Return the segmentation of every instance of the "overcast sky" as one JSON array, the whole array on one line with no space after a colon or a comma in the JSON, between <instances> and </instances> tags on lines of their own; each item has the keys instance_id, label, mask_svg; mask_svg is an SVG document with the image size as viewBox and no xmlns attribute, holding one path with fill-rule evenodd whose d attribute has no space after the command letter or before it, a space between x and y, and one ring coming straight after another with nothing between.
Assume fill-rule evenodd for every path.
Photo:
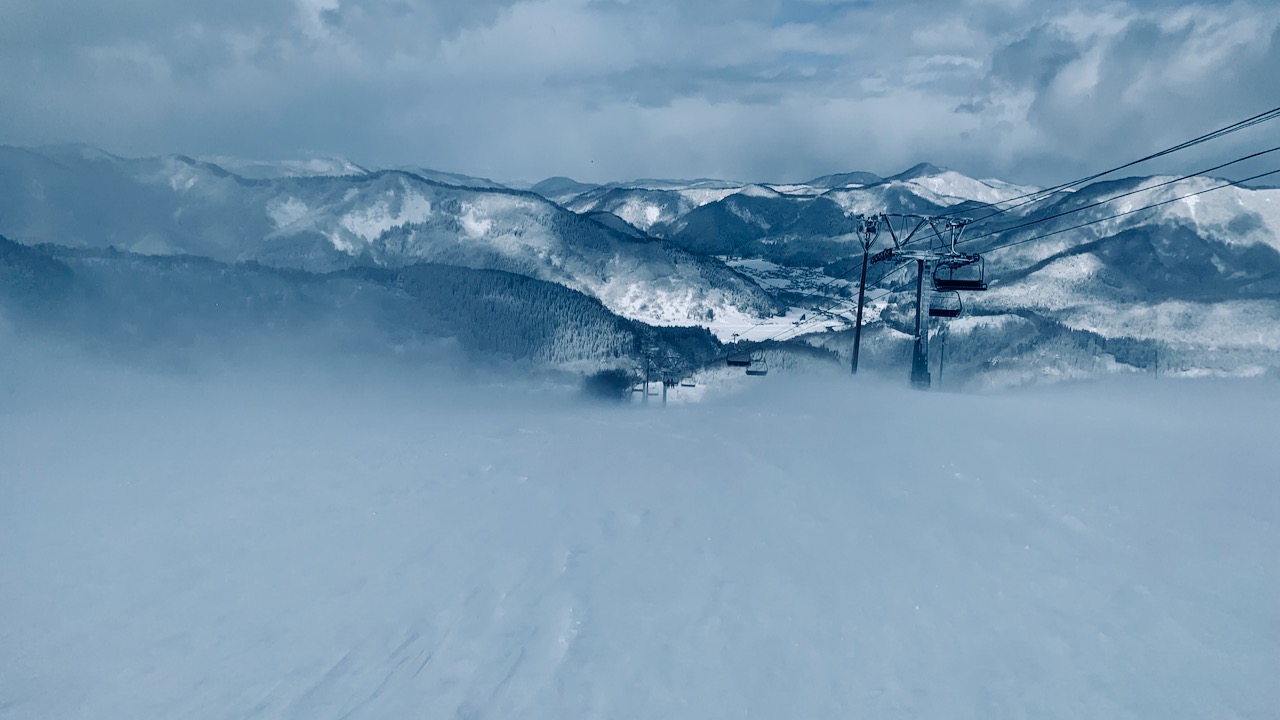
<instances>
[{"instance_id":1,"label":"overcast sky","mask_svg":"<svg viewBox=\"0 0 1280 720\"><path fill-rule=\"evenodd\" d=\"M745 180L796 181L827 173L861 169L888 175L925 160L978 176L1048 184L1144 154L1280 104L1280 2L1248 2L969 0L299 0L3 0L0 11L0 143L28 145L79 140L122 154L224 154L269 159L335 155L375 166L416 165L508 180L564 175L590 181L654 177L722 177ZM1264 127L1186 163L1280 143L1280 128Z\"/></svg>"}]
</instances>

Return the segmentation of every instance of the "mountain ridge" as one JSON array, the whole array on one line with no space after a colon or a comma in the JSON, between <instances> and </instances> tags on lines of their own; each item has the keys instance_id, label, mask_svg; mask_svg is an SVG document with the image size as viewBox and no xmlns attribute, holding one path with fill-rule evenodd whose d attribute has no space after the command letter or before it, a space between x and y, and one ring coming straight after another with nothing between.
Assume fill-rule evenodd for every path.
<instances>
[{"instance_id":1,"label":"mountain ridge","mask_svg":"<svg viewBox=\"0 0 1280 720\"><path fill-rule=\"evenodd\" d=\"M227 261L257 259L271 265L325 271L358 264L395 265L436 262L517 272L589 292L626 316L662 324L694 324L709 314L770 312L775 302L753 284L713 259L696 257L651 238L628 233L568 211L529 191L506 188L465 188L438 182L404 170L378 170L355 176L249 179L183 156L134 159L100 157L71 166L72 157L56 161L27 150L0 149L0 232L28 243L53 242L71 246L116 247L151 254L189 253Z\"/></svg>"},{"instance_id":2,"label":"mountain ridge","mask_svg":"<svg viewBox=\"0 0 1280 720\"><path fill-rule=\"evenodd\" d=\"M932 333L967 338L967 349L947 353L955 378L1035 378L1037 365L1052 378L1140 370L1157 355L1181 373L1258 374L1279 366L1280 337L1267 328L1280 326L1280 191L1203 178L1133 177L1103 180L992 215L991 209L1030 190L995 179L979 180L927 163L870 184L829 188L700 180L581 184L563 177L560 189L588 189L560 203L529 189L460 187L401 169L374 169L358 175L249 179L184 155L132 160L74 145L47 155L24 149L0 148L0 231L29 243L47 242L164 255L184 252L232 263L248 261L318 272L431 264L507 272L575 289L603 302L612 313L653 324L699 326L728 339L793 338L848 356L854 284L848 281L862 250L854 231L858 215L886 212L975 217L960 249L982 253L991 290L964 296L964 317L934 324ZM915 287L912 273L894 273L881 280L876 269L866 311L866 357L880 363L908 351ZM1154 203L1162 205L1139 213L1111 215ZM916 241L938 243L927 227ZM814 304L832 304L824 316Z\"/></svg>"}]
</instances>

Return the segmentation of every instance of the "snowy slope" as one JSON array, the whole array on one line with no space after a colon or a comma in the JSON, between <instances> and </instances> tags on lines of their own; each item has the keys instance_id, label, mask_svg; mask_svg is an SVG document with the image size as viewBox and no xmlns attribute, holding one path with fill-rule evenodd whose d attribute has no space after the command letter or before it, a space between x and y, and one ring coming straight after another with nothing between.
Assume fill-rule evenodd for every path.
<instances>
[{"instance_id":1,"label":"snowy slope","mask_svg":"<svg viewBox=\"0 0 1280 720\"><path fill-rule=\"evenodd\" d=\"M262 718L778 718L1263 718L1280 704L1274 598L1280 590L1280 496L1270 471L1279 459L1272 439L1280 401L1274 384L1151 383L986 397L911 394L836 377L799 385L774 383L667 412L590 407L545 391L461 384L447 372L349 374L290 364L278 373L213 373L202 383L83 368L65 358L8 356L6 412L0 414L0 575L0 716L7 719ZM850 407L878 420L849 433ZM924 444L913 431L923 417L937 421Z\"/></svg>"},{"instance_id":2,"label":"snowy slope","mask_svg":"<svg viewBox=\"0 0 1280 720\"><path fill-rule=\"evenodd\" d=\"M644 231L661 233L662 227L672 223L695 208L742 191L744 187L699 187L670 189L660 188L604 187L585 192L566 201L566 207L579 213L608 212L618 216L630 224Z\"/></svg>"}]
</instances>

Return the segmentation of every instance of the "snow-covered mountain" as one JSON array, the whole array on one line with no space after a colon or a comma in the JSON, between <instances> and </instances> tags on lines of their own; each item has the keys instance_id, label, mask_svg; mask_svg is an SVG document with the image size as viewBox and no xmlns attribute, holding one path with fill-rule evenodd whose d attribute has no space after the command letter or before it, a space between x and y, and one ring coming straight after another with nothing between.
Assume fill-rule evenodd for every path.
<instances>
[{"instance_id":1,"label":"snow-covered mountain","mask_svg":"<svg viewBox=\"0 0 1280 720\"><path fill-rule=\"evenodd\" d=\"M199 160L219 167L247 179L275 179L287 177L309 177L362 175L368 173L368 169L342 158L317 157L300 160L265 161L227 156L203 156Z\"/></svg>"},{"instance_id":2,"label":"snow-covered mountain","mask_svg":"<svg viewBox=\"0 0 1280 720\"><path fill-rule=\"evenodd\" d=\"M1034 189L996 180L980 180L926 163L885 179L863 173L833 175L794 185L652 180L592 186L557 177L535 186L542 194L479 185L490 181L460 175L445 183L403 170L370 170L346 175L243 177L213 163L179 156L129 160L79 146L38 149L0 148L0 231L22 242L123 250L151 255L190 254L228 263L253 260L272 266L321 272L351 268L397 268L424 263L506 271L572 288L599 299L613 313L655 324L703 325L727 341L735 332L750 340L796 338L848 358L859 245L851 232L860 213L958 214L972 219L961 248L984 253L989 292L966 294L962 319L934 322L936 364L946 355L950 378L988 384L1128 371L1242 375L1271 372L1280 365L1280 190L1237 186L1215 191L1216 179L1133 178L1096 183L1030 204L1005 203ZM914 266L879 279L890 266L873 270L863 357L867 363L899 367L908 353L914 313ZM1163 206L1107 220L1114 214L1177 198Z\"/></svg>"},{"instance_id":3,"label":"snow-covered mountain","mask_svg":"<svg viewBox=\"0 0 1280 720\"><path fill-rule=\"evenodd\" d=\"M528 189L533 192L557 203L563 203L583 193L601 186L595 184L579 182L567 177L557 176L536 183Z\"/></svg>"},{"instance_id":4,"label":"snow-covered mountain","mask_svg":"<svg viewBox=\"0 0 1280 720\"><path fill-rule=\"evenodd\" d=\"M488 178L477 177L464 174L440 171L418 166L406 166L397 169L441 184L460 187L491 189L511 189L507 186Z\"/></svg>"},{"instance_id":5,"label":"snow-covered mountain","mask_svg":"<svg viewBox=\"0 0 1280 720\"><path fill-rule=\"evenodd\" d=\"M946 364L953 378L968 378L984 384L1014 384L1046 378L1087 377L1118 372L1141 372L1180 375L1254 375L1280 372L1280 208L1280 190L1247 188L1204 177L1175 182L1175 178L1153 177L1101 182L975 225L960 249L983 253L990 290L963 294L964 317L934 322L934 367ZM873 291L864 355L904 364L914 320L914 264L907 264ZM836 332L832 337L810 336L810 342L845 354L850 343L846 333ZM1166 202L1161 206L1116 217L1111 216ZM936 302L953 303L955 298L940 297Z\"/></svg>"},{"instance_id":6,"label":"snow-covered mountain","mask_svg":"<svg viewBox=\"0 0 1280 720\"><path fill-rule=\"evenodd\" d=\"M533 193L446 185L412 173L386 170L346 176L245 179L214 164L177 156L129 160L77 147L34 150L0 147L0 233L25 243L53 243L76 247L112 247L147 254L194 254L225 262L255 260L274 266L320 271L363 265L394 267L429 262L508 271L559 283L598 298L617 314L653 323L688 325L721 315L757 315L772 311L775 303L760 288L714 259L694 255L648 237L636 237L568 211Z\"/></svg>"},{"instance_id":7,"label":"snow-covered mountain","mask_svg":"<svg viewBox=\"0 0 1280 720\"><path fill-rule=\"evenodd\" d=\"M995 180L979 180L924 163L885 179L852 174L817 179L801 185L739 186L708 202L679 204L681 191L614 187L590 191L567 206L612 210L625 219L658 219L646 229L696 253L743 258L732 264L783 298L815 307L848 292L849 285L831 275L848 276L861 250L850 235L856 215L884 212L957 215L974 219L961 249L984 252L992 291L965 295L966 318L935 323L935 333L949 333L952 379L985 377L981 382L1017 383L1041 377L1078 377L1125 371L1243 375L1271 372L1279 366L1280 284L1280 197L1274 189L1234 186L1214 191L1224 181L1204 177L1170 184L1171 177L1132 178L1099 182L1030 204L1017 200L1036 189ZM914 316L914 274L906 267L872 293L866 353L884 363L903 364ZM804 325L783 337L827 331L807 341L847 355L852 307L846 302L828 320ZM787 324L766 324L760 337L772 337ZM1109 220L1109 216L1168 201L1174 202ZM808 276L815 269L825 271L831 287ZM800 307L787 318L793 322L812 307ZM935 363L943 363L940 343L934 351ZM822 288L817 299L801 294Z\"/></svg>"},{"instance_id":8,"label":"snow-covered mountain","mask_svg":"<svg viewBox=\"0 0 1280 720\"><path fill-rule=\"evenodd\" d=\"M938 214L961 206L994 203L1023 195L1036 189L995 180L978 180L944 168L923 163L888 179L860 171L819 177L804 183L741 183L717 180L675 181L646 180L588 187L560 177L543 182L533 188L578 213L611 213L637 229L699 252L726 255L742 254L742 244L757 240L809 240L847 234L853 226L850 216L883 212ZM780 248L777 260L795 252ZM755 253L769 253L757 247Z\"/></svg>"},{"instance_id":9,"label":"snow-covered mountain","mask_svg":"<svg viewBox=\"0 0 1280 720\"><path fill-rule=\"evenodd\" d=\"M1203 177L1167 184L1172 178L1133 178L1092 185L1037 211L1030 219L1055 215L1137 190L1136 194L1041 224L974 240L972 250L996 249L986 254L993 289L973 296L969 304L976 314L1033 313L1074 330L1089 332L1108 339L1132 339L1158 346L1168 369L1256 374L1276 367L1280 341L1280 191L1231 186L1216 190L1224 181ZM1046 232L1100 220L1124 211L1168 201L1161 207L1108 220L1041 239Z\"/></svg>"}]
</instances>

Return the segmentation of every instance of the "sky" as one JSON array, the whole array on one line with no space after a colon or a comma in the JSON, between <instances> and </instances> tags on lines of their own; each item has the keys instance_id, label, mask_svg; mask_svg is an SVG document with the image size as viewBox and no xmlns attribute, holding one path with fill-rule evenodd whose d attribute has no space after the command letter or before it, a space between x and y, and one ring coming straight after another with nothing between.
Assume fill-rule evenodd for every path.
<instances>
[{"instance_id":1,"label":"sky","mask_svg":"<svg viewBox=\"0 0 1280 720\"><path fill-rule=\"evenodd\" d=\"M126 155L176 153L274 159L338 156L369 166L419 166L511 181L534 181L557 174L594 182L645 177L712 177L785 183L855 169L890 175L924 160L973 175L1046 185L1105 168L1280 105L1280 5L1268 0L1234 2L970 0L241 0L5 0L0 10L0 144L83 142ZM1274 144L1280 132L1266 125L1200 156L1184 155L1169 171L1187 171Z\"/></svg>"}]
</instances>

